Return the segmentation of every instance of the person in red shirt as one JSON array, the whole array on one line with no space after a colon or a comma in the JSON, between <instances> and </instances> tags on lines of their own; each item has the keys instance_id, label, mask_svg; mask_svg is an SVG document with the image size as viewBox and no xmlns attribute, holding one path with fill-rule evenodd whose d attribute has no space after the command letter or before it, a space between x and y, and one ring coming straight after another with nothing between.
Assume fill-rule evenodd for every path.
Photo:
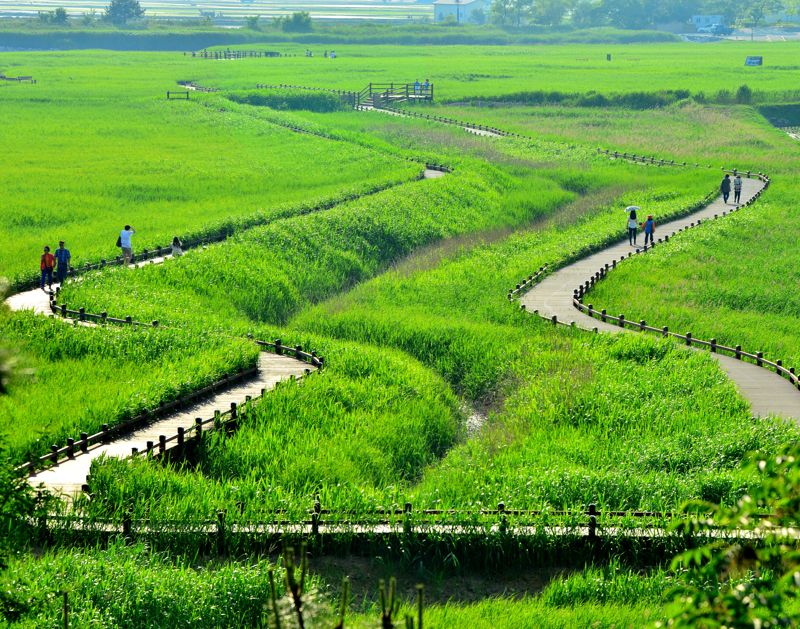
<instances>
[{"instance_id":1,"label":"person in red shirt","mask_svg":"<svg viewBox=\"0 0 800 629\"><path fill-rule=\"evenodd\" d=\"M45 284L45 280L47 280L48 286L52 291L53 271L55 264L55 257L50 252L49 246L45 246L43 256L42 254L40 262L41 276L41 289L44 290Z\"/></svg>"}]
</instances>

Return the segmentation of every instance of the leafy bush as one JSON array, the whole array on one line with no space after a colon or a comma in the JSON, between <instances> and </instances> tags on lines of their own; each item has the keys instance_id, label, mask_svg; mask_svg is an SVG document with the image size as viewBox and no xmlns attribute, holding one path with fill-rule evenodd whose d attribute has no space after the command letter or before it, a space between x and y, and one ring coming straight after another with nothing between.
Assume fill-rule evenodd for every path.
<instances>
[{"instance_id":1,"label":"leafy bush","mask_svg":"<svg viewBox=\"0 0 800 629\"><path fill-rule=\"evenodd\" d=\"M650 109L664 107L676 102L689 98L691 94L688 90L662 90L651 92L633 92L604 94L594 91L590 91L583 93L568 93L556 91L537 91L518 92L488 97L482 96L469 99L467 102L477 101L504 102L532 105L556 105L590 107L622 107L630 109Z\"/></svg>"},{"instance_id":2,"label":"leafy bush","mask_svg":"<svg viewBox=\"0 0 800 629\"><path fill-rule=\"evenodd\" d=\"M746 85L742 85L737 89L735 97L736 103L741 104L751 104L753 97L753 90Z\"/></svg>"},{"instance_id":3,"label":"leafy bush","mask_svg":"<svg viewBox=\"0 0 800 629\"><path fill-rule=\"evenodd\" d=\"M238 103L264 107L280 110L304 110L323 113L346 110L348 106L345 99L337 94L325 91L312 91L292 89L278 89L267 91L252 91L232 92L227 95L230 100Z\"/></svg>"}]
</instances>

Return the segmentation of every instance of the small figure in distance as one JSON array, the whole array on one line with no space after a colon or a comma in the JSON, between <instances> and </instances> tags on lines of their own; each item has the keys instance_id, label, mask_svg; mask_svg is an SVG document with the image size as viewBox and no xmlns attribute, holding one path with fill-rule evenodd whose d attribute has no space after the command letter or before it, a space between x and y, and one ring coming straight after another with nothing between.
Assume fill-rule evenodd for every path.
<instances>
[{"instance_id":1,"label":"small figure in distance","mask_svg":"<svg viewBox=\"0 0 800 629\"><path fill-rule=\"evenodd\" d=\"M134 229L129 225L125 225L124 229L120 233L118 241L118 246L122 249L124 261L126 265L131 263L133 258L132 243L131 241L132 235L136 233Z\"/></svg>"},{"instance_id":2,"label":"small figure in distance","mask_svg":"<svg viewBox=\"0 0 800 629\"><path fill-rule=\"evenodd\" d=\"M650 246L653 246L653 240L655 229L654 219L652 215L648 215L647 219L644 224L645 240L644 246L647 247L649 241Z\"/></svg>"},{"instance_id":3,"label":"small figure in distance","mask_svg":"<svg viewBox=\"0 0 800 629\"><path fill-rule=\"evenodd\" d=\"M175 236L172 241L171 248L173 256L179 256L183 255L182 244L178 236Z\"/></svg>"},{"instance_id":4,"label":"small figure in distance","mask_svg":"<svg viewBox=\"0 0 800 629\"><path fill-rule=\"evenodd\" d=\"M731 184L730 175L726 174L723 179L720 186L720 190L722 194L725 205L726 203L727 205L731 190Z\"/></svg>"},{"instance_id":5,"label":"small figure in distance","mask_svg":"<svg viewBox=\"0 0 800 629\"><path fill-rule=\"evenodd\" d=\"M324 53L324 58L328 58L329 55L327 50L325 50Z\"/></svg>"},{"instance_id":6,"label":"small figure in distance","mask_svg":"<svg viewBox=\"0 0 800 629\"><path fill-rule=\"evenodd\" d=\"M49 246L45 246L40 260L41 278L41 290L45 291L45 280L47 280L48 286L52 291L53 274L53 270L55 266L55 258L50 252Z\"/></svg>"},{"instance_id":7,"label":"small figure in distance","mask_svg":"<svg viewBox=\"0 0 800 629\"><path fill-rule=\"evenodd\" d=\"M423 85L423 92L426 96L429 92L430 88L430 82L427 78Z\"/></svg>"},{"instance_id":8,"label":"small figure in distance","mask_svg":"<svg viewBox=\"0 0 800 629\"><path fill-rule=\"evenodd\" d=\"M336 58L336 54L335 51L332 50L330 53L330 59L334 59Z\"/></svg>"},{"instance_id":9,"label":"small figure in distance","mask_svg":"<svg viewBox=\"0 0 800 629\"><path fill-rule=\"evenodd\" d=\"M637 212L640 208L637 206L629 206L625 209L628 214L628 219L627 223L629 242L630 246L635 246L636 242L638 227L637 216Z\"/></svg>"},{"instance_id":10,"label":"small figure in distance","mask_svg":"<svg viewBox=\"0 0 800 629\"><path fill-rule=\"evenodd\" d=\"M414 85L414 92L415 96L420 94L421 86L421 85L418 79L416 79Z\"/></svg>"},{"instance_id":11,"label":"small figure in distance","mask_svg":"<svg viewBox=\"0 0 800 629\"><path fill-rule=\"evenodd\" d=\"M741 175L737 173L733 183L734 191L734 203L738 205L740 204L743 182Z\"/></svg>"},{"instance_id":12,"label":"small figure in distance","mask_svg":"<svg viewBox=\"0 0 800 629\"><path fill-rule=\"evenodd\" d=\"M63 285L68 274L71 257L71 254L69 250L65 248L65 241L59 241L59 246L55 253L55 258L58 262L56 274L57 282Z\"/></svg>"}]
</instances>

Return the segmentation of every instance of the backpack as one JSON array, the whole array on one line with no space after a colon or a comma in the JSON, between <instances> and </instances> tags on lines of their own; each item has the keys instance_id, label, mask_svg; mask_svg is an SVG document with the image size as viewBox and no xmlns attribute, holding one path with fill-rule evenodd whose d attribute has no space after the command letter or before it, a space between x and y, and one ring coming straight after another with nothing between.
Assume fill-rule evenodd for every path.
<instances>
[{"instance_id":1,"label":"backpack","mask_svg":"<svg viewBox=\"0 0 800 629\"><path fill-rule=\"evenodd\" d=\"M121 240L121 236L122 235L118 236L116 243L116 247L121 248L122 246Z\"/></svg>"}]
</instances>

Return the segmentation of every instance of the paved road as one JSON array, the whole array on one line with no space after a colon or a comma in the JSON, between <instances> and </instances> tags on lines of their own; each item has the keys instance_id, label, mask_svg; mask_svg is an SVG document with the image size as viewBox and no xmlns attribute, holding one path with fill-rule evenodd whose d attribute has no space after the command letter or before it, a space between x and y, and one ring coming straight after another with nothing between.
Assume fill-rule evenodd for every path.
<instances>
[{"instance_id":1,"label":"paved road","mask_svg":"<svg viewBox=\"0 0 800 629\"><path fill-rule=\"evenodd\" d=\"M622 328L585 315L573 306L573 291L607 264L609 265L636 250L625 239L597 253L569 265L550 275L519 299L529 313L538 310L539 315L549 319L555 316L562 322L575 322L576 326L589 330L596 327L601 332L620 333ZM744 398L750 402L753 414L759 416L778 415L788 418L800 419L800 393L785 379L760 367L719 354L712 354L739 389ZM714 218L735 206L723 203L722 197L718 197L712 203L688 216L657 226L657 237L670 236L693 223ZM749 200L763 185L758 179L744 179L742 202ZM626 217L620 212L620 221L623 225ZM585 303L591 303L591 298L586 296Z\"/></svg>"}]
</instances>

